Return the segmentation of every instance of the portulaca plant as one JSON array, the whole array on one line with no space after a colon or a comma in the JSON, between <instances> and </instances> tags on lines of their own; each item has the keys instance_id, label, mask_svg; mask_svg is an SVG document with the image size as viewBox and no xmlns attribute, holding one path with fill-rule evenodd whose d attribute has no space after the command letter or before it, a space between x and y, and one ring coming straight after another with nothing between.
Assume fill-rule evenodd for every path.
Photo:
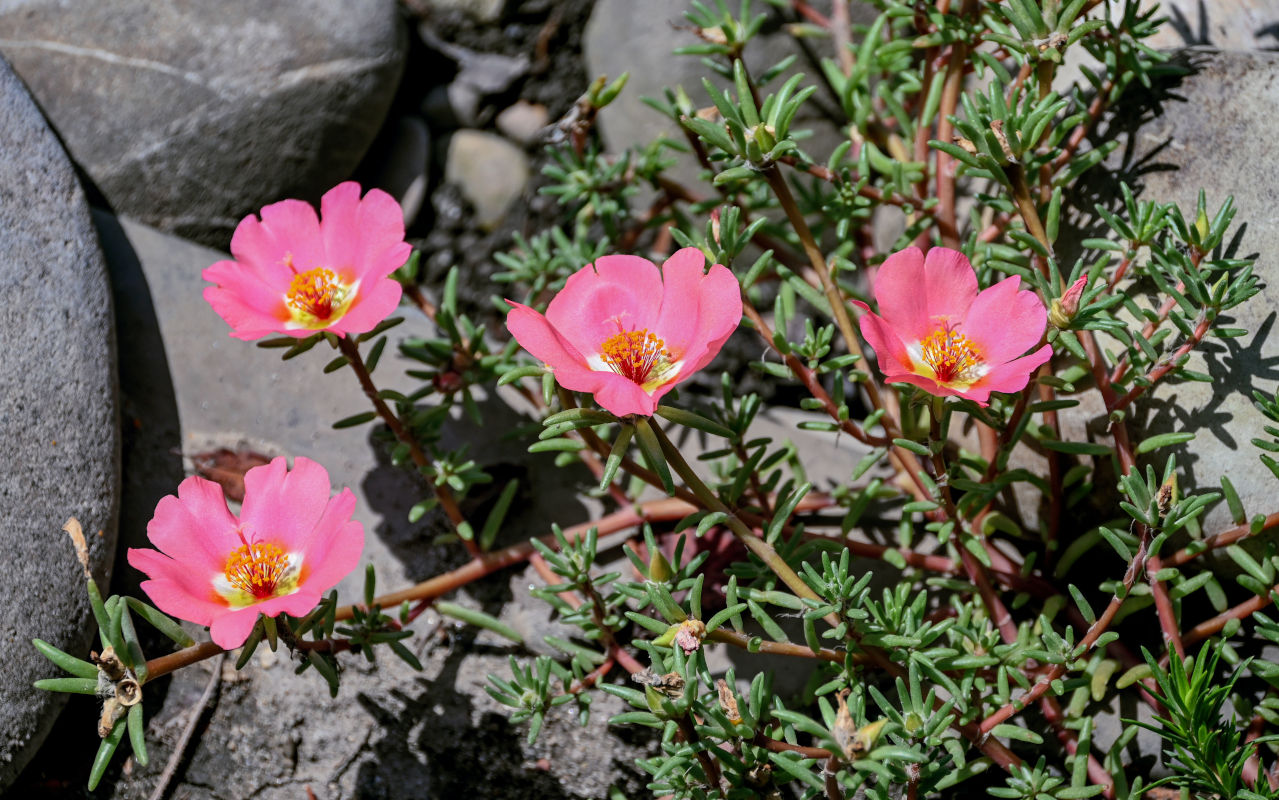
<instances>
[{"instance_id":1,"label":"portulaca plant","mask_svg":"<svg viewBox=\"0 0 1279 800\"><path fill-rule=\"evenodd\" d=\"M710 106L698 107L684 86L649 101L683 133L628 152L608 152L593 125L627 81L597 79L549 143L548 187L564 206L563 225L514 242L491 289L508 330L458 303L456 270L440 285L423 285L393 198L346 182L324 196L320 211L288 199L242 221L204 296L239 338L282 349L285 360L325 345L335 352L323 371L354 373L373 408L336 426L382 422L393 459L422 477L424 498L411 514L441 513L470 559L462 567L392 593L341 606L331 588L358 564L364 534L349 490L333 495L325 468L300 457L250 469L238 516L215 484L193 476L159 504L147 532L155 549L129 551L149 600L90 593L101 641L90 663L35 642L68 676L40 681L40 689L97 694L105 703L91 789L127 732L139 762L146 759L140 685L227 650L283 645L338 693L342 653L388 649L417 666L403 640L427 607L520 640L503 622L444 599L464 584L530 561L546 583L537 593L579 637L551 642L563 656L512 656L509 673L490 676L490 695L536 738L548 714L588 714L592 695L607 691L631 706L610 724L652 729L652 754L640 762L655 798L1000 798L1279 797L1278 575L1271 508L1249 517L1226 474L1190 482L1167 449L1194 439L1194 427L1150 436L1133 419L1157 385L1207 379L1187 366L1206 336L1243 336L1220 318L1261 290L1250 261L1222 254L1235 220L1232 201L1183 209L1117 185L1115 206L1095 209L1109 232L1084 239L1068 229L1077 181L1112 152L1098 120L1177 69L1144 43L1162 21L1135 0L880 0L871 26L850 25L847 1L775 0L794 33L827 48L821 75L802 75L791 58L755 73L743 61L765 18L749 1L691 0L687 18L700 41L683 54L703 57ZM529 449L591 473L578 488L612 507L585 525L547 518L542 539L496 548L520 487L510 482L481 519L467 510L472 488L491 479L479 464L439 444L442 425L482 425L476 393L502 396L541 426ZM866 454L850 474L819 478L821 454L757 431L761 412L794 401L805 435L857 442ZM404 299L435 320L439 338L399 343L416 368L389 390L372 378ZM776 692L772 671L723 671L709 655L726 648L787 657L804 690ZM819 87L837 99L838 146L814 151L795 121ZM1101 736L1096 715L1128 697L1153 713ZM1071 439L1061 420L1088 407L1102 408L1103 439ZM1278 480L1279 426L1244 432ZM681 182L670 169L675 151L693 154L713 194ZM176 652L143 655L134 615L171 637ZM1064 62L1091 58L1070 89L1053 89ZM1203 512L1224 503L1233 525L1205 531ZM622 553L600 551L601 535L635 531ZM208 641L193 642L172 617L209 627ZM1157 751L1134 754L1141 727L1156 734ZM1256 397L1261 412L1279 425L1279 398ZM1237 569L1217 572L1203 556L1216 552ZM886 219L902 230L888 243L876 223Z\"/></svg>"}]
</instances>

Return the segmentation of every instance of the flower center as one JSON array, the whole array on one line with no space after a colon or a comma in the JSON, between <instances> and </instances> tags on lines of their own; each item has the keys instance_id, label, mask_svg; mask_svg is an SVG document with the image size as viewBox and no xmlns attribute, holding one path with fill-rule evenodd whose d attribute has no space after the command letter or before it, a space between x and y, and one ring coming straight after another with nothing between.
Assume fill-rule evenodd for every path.
<instances>
[{"instance_id":1,"label":"flower center","mask_svg":"<svg viewBox=\"0 0 1279 800\"><path fill-rule=\"evenodd\" d=\"M642 387L651 382L657 382L671 365L672 355L665 347L664 341L646 329L631 331L620 331L609 338L601 345L600 360L612 370Z\"/></svg>"},{"instance_id":2,"label":"flower center","mask_svg":"<svg viewBox=\"0 0 1279 800\"><path fill-rule=\"evenodd\" d=\"M984 361L967 337L950 328L943 328L932 333L921 342L921 358L926 365L933 370L937 383L971 382L979 377L976 372Z\"/></svg>"},{"instance_id":3,"label":"flower center","mask_svg":"<svg viewBox=\"0 0 1279 800\"><path fill-rule=\"evenodd\" d=\"M336 309L340 315L348 290L331 269L321 267L309 270L295 275L286 294L286 303L295 312L295 316L309 317L317 321L328 321L334 314Z\"/></svg>"},{"instance_id":4,"label":"flower center","mask_svg":"<svg viewBox=\"0 0 1279 800\"><path fill-rule=\"evenodd\" d=\"M282 548L271 543L256 543L241 545L228 556L224 570L227 582L235 589L260 600L276 596L278 586L291 565L290 560Z\"/></svg>"}]
</instances>

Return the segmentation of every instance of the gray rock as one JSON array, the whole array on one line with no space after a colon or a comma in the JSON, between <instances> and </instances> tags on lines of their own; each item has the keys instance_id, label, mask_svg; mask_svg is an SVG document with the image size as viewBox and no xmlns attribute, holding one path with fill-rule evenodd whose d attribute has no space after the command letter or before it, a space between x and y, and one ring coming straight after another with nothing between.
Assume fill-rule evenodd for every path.
<instances>
[{"instance_id":1,"label":"gray rock","mask_svg":"<svg viewBox=\"0 0 1279 800\"><path fill-rule=\"evenodd\" d=\"M478 110L479 97L472 92L467 97L455 96L454 83L438 85L431 88L426 94L421 105L421 112L434 131L451 130L462 126L462 120L469 115L473 119ZM455 107L455 99L459 106Z\"/></svg>"},{"instance_id":2,"label":"gray rock","mask_svg":"<svg viewBox=\"0 0 1279 800\"><path fill-rule=\"evenodd\" d=\"M511 204L522 194L529 178L529 162L523 151L499 136L489 133L470 130L460 130L453 135L449 143L445 169L445 180L456 184L475 209L477 224L485 230L492 230L500 223Z\"/></svg>"},{"instance_id":3,"label":"gray rock","mask_svg":"<svg viewBox=\"0 0 1279 800\"><path fill-rule=\"evenodd\" d=\"M1159 15L1170 19L1148 42L1152 47L1167 48L1194 45L1208 45L1225 50L1272 50L1279 46L1279 7L1271 0L1157 0L1145 0L1142 4L1143 10L1159 6ZM1110 0L1112 7L1118 8L1123 5L1117 0Z\"/></svg>"},{"instance_id":4,"label":"gray rock","mask_svg":"<svg viewBox=\"0 0 1279 800\"><path fill-rule=\"evenodd\" d=\"M446 107L458 126L471 127L479 126L480 116L481 93L470 84L460 81L454 81L444 88L443 92L446 102ZM438 102L439 94L433 91L428 97L428 109L433 109Z\"/></svg>"},{"instance_id":5,"label":"gray rock","mask_svg":"<svg viewBox=\"0 0 1279 800\"><path fill-rule=\"evenodd\" d=\"M422 0L429 11L444 12L460 10L465 12L478 22L495 22L500 18L507 0Z\"/></svg>"},{"instance_id":6,"label":"gray rock","mask_svg":"<svg viewBox=\"0 0 1279 800\"><path fill-rule=\"evenodd\" d=\"M520 99L513 105L500 112L495 119L495 125L502 134L523 145L528 146L537 142L541 137L541 133L549 123L549 114L545 106L528 102Z\"/></svg>"},{"instance_id":7,"label":"gray rock","mask_svg":"<svg viewBox=\"0 0 1279 800\"><path fill-rule=\"evenodd\" d=\"M493 53L479 52L439 39L428 24L419 25L419 36L429 47L457 63L458 73L446 87L434 87L424 100L424 112L428 117L449 127L479 127L490 119L493 110L480 106L485 98L505 92L528 73L530 65L528 57L522 54L514 57Z\"/></svg>"},{"instance_id":8,"label":"gray rock","mask_svg":"<svg viewBox=\"0 0 1279 800\"><path fill-rule=\"evenodd\" d=\"M1079 191L1096 194L1086 201L1116 204L1115 187L1119 179L1131 183L1142 199L1177 203L1186 219L1193 220L1198 189L1205 189L1210 216L1232 194L1237 212L1226 255L1259 257L1254 270L1263 283L1263 292L1229 313L1228 325L1249 330L1243 338L1206 340L1196 350L1187 368L1210 375L1214 382L1164 381L1136 405L1136 429L1156 433L1174 429L1197 431L1194 441L1162 450L1147 459L1160 466L1171 452L1192 486L1202 491L1218 488L1221 474L1229 474L1249 515L1274 512L1278 481L1258 461L1259 450L1249 443L1253 437L1267 438L1261 428L1266 422L1253 405L1252 390L1272 396L1279 384L1279 339L1275 335L1276 311L1272 297L1279 273L1273 254L1279 251L1279 173L1275 167L1279 153L1272 138L1262 135L1279 112L1279 53L1194 53L1189 57L1196 70L1160 100L1156 115L1131 133L1132 115L1150 111L1143 103L1131 102L1111 129L1123 131L1124 142L1103 170L1088 176ZM1202 520L1206 534L1232 526L1225 503L1219 503ZM1100 441L1106 441L1103 420L1091 419L1088 430ZM1086 217L1071 223L1086 237L1097 221Z\"/></svg>"},{"instance_id":9,"label":"gray rock","mask_svg":"<svg viewBox=\"0 0 1279 800\"><path fill-rule=\"evenodd\" d=\"M402 71L407 39L394 0L336 4L319 0L285 0L268 4L239 0L177 4L122 0L84 5L50 0L0 0L0 48L33 93L73 157L116 209L166 230L224 247L239 219L269 202L289 197L315 198L351 173L380 127Z\"/></svg>"},{"instance_id":10,"label":"gray rock","mask_svg":"<svg viewBox=\"0 0 1279 800\"><path fill-rule=\"evenodd\" d=\"M36 636L80 657L88 655L90 613L83 575L68 537L60 529L69 516L78 517L88 538L94 571L103 587L109 579L116 534L119 481L115 359L109 284L83 193L67 157L14 72L0 58L0 137L5 143L5 156L0 162L0 288L6 301L0 306L0 324L11 342L0 357L0 441L4 441L8 467L0 471L0 547L6 555L6 568L0 572L0 595L13 607L0 627L6 657L0 663L0 790L9 785L47 733L67 696L32 690L33 680L64 675L30 646Z\"/></svg>"}]
</instances>

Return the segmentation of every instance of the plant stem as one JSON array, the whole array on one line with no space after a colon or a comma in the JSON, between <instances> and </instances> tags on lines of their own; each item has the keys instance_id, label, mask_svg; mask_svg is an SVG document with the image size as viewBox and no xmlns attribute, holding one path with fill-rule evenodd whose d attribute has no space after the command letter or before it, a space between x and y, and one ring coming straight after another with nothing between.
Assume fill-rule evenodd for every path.
<instances>
[{"instance_id":1,"label":"plant stem","mask_svg":"<svg viewBox=\"0 0 1279 800\"><path fill-rule=\"evenodd\" d=\"M347 358L350 367L355 373L366 396L373 405L376 412L400 442L408 446L412 460L419 471L424 472L431 468L432 462L417 440L381 397L362 358L357 344L349 336L338 339L340 352ZM439 504L456 530L467 522L448 486L427 480ZM479 552L474 540L464 540L468 550L474 556Z\"/></svg>"},{"instance_id":2,"label":"plant stem","mask_svg":"<svg viewBox=\"0 0 1279 800\"><path fill-rule=\"evenodd\" d=\"M1006 171L1011 184L1013 199L1029 233L1044 247L1051 258L1053 253L1053 246L1047 235L1025 177L1025 171L1019 163L1011 163ZM1042 257L1036 257L1041 272L1047 275L1047 265Z\"/></svg>"},{"instance_id":3,"label":"plant stem","mask_svg":"<svg viewBox=\"0 0 1279 800\"><path fill-rule=\"evenodd\" d=\"M1186 634L1183 640L1185 645L1192 645L1209 637L1219 632L1232 620L1242 620L1271 604L1270 594L1279 594L1279 583L1265 596L1257 595L1194 627Z\"/></svg>"},{"instance_id":4,"label":"plant stem","mask_svg":"<svg viewBox=\"0 0 1279 800\"><path fill-rule=\"evenodd\" d=\"M1017 630L1010 613L996 594L982 565L961 542L957 547L966 573L976 586L988 613L1006 642L1016 642ZM954 523L956 536L965 536L963 522L955 506L949 485L947 468L941 446L943 442L942 431L942 418L946 412L944 397L933 396L930 414L930 450L934 451L932 459L935 479L938 485L947 517ZM974 532L973 538L979 539Z\"/></svg>"},{"instance_id":5,"label":"plant stem","mask_svg":"<svg viewBox=\"0 0 1279 800\"><path fill-rule=\"evenodd\" d=\"M698 747L699 738L689 716L685 714L675 718L681 738L692 747L705 775L708 786L712 791L718 793L721 788L721 773L717 762L704 748Z\"/></svg>"},{"instance_id":6,"label":"plant stem","mask_svg":"<svg viewBox=\"0 0 1279 800\"><path fill-rule=\"evenodd\" d=\"M881 446L889 444L891 440L887 437L873 436L851 420L841 419L840 411L817 377L815 372L807 367L793 352L781 356L792 373L819 402L830 417L840 425L840 429L859 441L872 446ZM743 312L769 347L773 346L774 332L760 314L748 297L743 293Z\"/></svg>"},{"instance_id":7,"label":"plant stem","mask_svg":"<svg viewBox=\"0 0 1279 800\"><path fill-rule=\"evenodd\" d=\"M1186 547L1163 560L1163 567L1178 567L1212 550L1227 546L1253 535L1250 523L1245 523L1209 537ZM1279 511L1267 516L1262 523L1258 532L1269 530L1279 525Z\"/></svg>"},{"instance_id":8,"label":"plant stem","mask_svg":"<svg viewBox=\"0 0 1279 800\"><path fill-rule=\"evenodd\" d=\"M1100 636L1106 631L1123 602L1128 596L1142 570L1149 542L1149 531L1144 529L1138 549L1126 571L1122 587L1112 598L1106 608L1089 629L1075 650L1086 654ZM1066 673L1068 666L1064 664L1054 664L1038 681L1019 698L1008 703L985 719L980 726L981 732L988 733L996 726L1004 722L1040 698L1051 686L1052 682L1060 678Z\"/></svg>"},{"instance_id":9,"label":"plant stem","mask_svg":"<svg viewBox=\"0 0 1279 800\"><path fill-rule=\"evenodd\" d=\"M841 651L824 648L815 652L806 645L801 645L788 642L765 641L757 642L759 652L796 657L816 659L839 664L844 664L846 658L852 658L854 663L868 663L869 659L864 654ZM706 634L706 640L727 644L744 650L749 649L752 637L721 628Z\"/></svg>"},{"instance_id":10,"label":"plant stem","mask_svg":"<svg viewBox=\"0 0 1279 800\"><path fill-rule=\"evenodd\" d=\"M769 543L754 533L699 477L665 433L661 426L651 419L639 419L636 424L649 426L655 435L667 460L706 509L725 514L727 518L726 523L746 548L763 561L797 596L820 603L821 599L794 571ZM839 620L828 614L828 621L833 627L839 624Z\"/></svg>"},{"instance_id":11,"label":"plant stem","mask_svg":"<svg viewBox=\"0 0 1279 800\"><path fill-rule=\"evenodd\" d=\"M774 163L763 170L763 174L772 189L798 236L813 269L817 274L837 325L849 353L856 355L865 363L865 354L859 339L854 331L846 303L834 281L823 256L802 213L795 202L785 178ZM918 463L913 454L900 448L895 448L894 454L901 463L904 471L917 481ZM873 408L879 410L885 407L877 385L870 378L859 383L864 389ZM886 413L880 421L890 436L897 436L898 425Z\"/></svg>"},{"instance_id":12,"label":"plant stem","mask_svg":"<svg viewBox=\"0 0 1279 800\"><path fill-rule=\"evenodd\" d=\"M796 232L812 267L818 276L825 295L849 352L861 356L864 362L864 353L853 327L846 303L831 277L831 270L822 254L802 213L796 203L785 179L776 164L770 164L762 172ZM875 408L881 407L877 388L870 380L863 384Z\"/></svg>"},{"instance_id":13,"label":"plant stem","mask_svg":"<svg viewBox=\"0 0 1279 800\"><path fill-rule=\"evenodd\" d=\"M219 646L209 641L197 644L179 651L152 659L147 661L148 682L179 669L226 652Z\"/></svg>"},{"instance_id":14,"label":"plant stem","mask_svg":"<svg viewBox=\"0 0 1279 800\"><path fill-rule=\"evenodd\" d=\"M436 598L498 570L526 560L536 549L526 542L495 551L480 554L459 568L434 577L410 587L378 597L373 602L383 608L390 608L407 601L412 602ZM688 514L688 505L680 500L662 499L612 513L599 519L570 527L563 532L567 541L576 541L594 527L602 535L639 525L648 520L679 519ZM336 619L342 620L351 618L354 606L337 608ZM553 548L557 546L554 535L541 537L543 543Z\"/></svg>"},{"instance_id":15,"label":"plant stem","mask_svg":"<svg viewBox=\"0 0 1279 800\"><path fill-rule=\"evenodd\" d=\"M936 171L937 215L938 231L943 245L953 248L959 248L959 238L955 200L956 188L954 159L944 152L938 151L935 156ZM967 45L961 41L949 45L949 54L937 120L937 137L939 141L950 142L954 136L954 129L949 117L955 113L963 87L964 67L967 60ZM972 5L971 0L965 0L962 12L967 13Z\"/></svg>"}]
</instances>

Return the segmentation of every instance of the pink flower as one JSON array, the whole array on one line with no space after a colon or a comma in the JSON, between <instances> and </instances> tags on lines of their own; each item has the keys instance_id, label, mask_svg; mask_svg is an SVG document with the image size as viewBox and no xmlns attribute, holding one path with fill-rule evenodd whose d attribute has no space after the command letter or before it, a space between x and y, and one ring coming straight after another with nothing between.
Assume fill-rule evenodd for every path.
<instances>
[{"instance_id":1,"label":"pink flower","mask_svg":"<svg viewBox=\"0 0 1279 800\"><path fill-rule=\"evenodd\" d=\"M245 493L239 519L229 511L221 486L196 475L181 482L177 495L162 498L146 531L155 549L129 549L128 562L150 578L140 585L158 608L171 615L209 627L212 640L227 650L244 644L260 614L304 616L318 604L322 595L357 565L364 543L363 525L350 519L357 500L348 488L331 498L328 471L312 460L296 457L292 471L286 471L286 460L280 456L268 464L251 469L244 475Z\"/></svg>"},{"instance_id":2,"label":"pink flower","mask_svg":"<svg viewBox=\"0 0 1279 800\"><path fill-rule=\"evenodd\" d=\"M730 270L717 264L704 274L704 256L697 248L683 248L670 257L660 269L644 258L626 255L605 256L575 273L550 303L545 316L514 301L506 323L513 336L527 351L551 367L559 384L566 389L591 393L600 405L617 416L653 414L661 396L708 364L740 323L742 308L739 283Z\"/></svg>"},{"instance_id":3,"label":"pink flower","mask_svg":"<svg viewBox=\"0 0 1279 800\"><path fill-rule=\"evenodd\" d=\"M915 247L891 255L878 271L873 290L881 314L868 313L859 320L862 333L877 355L879 366L888 381L911 383L936 396L961 396L986 406L990 392L1017 392L1025 387L1032 372L1051 358L1052 348L1046 344L1028 355L1022 355L1041 341L1046 327L1046 308L1033 291L1020 291L1020 277L1012 276L981 292L970 261L959 251L934 246L926 257Z\"/></svg>"},{"instance_id":4,"label":"pink flower","mask_svg":"<svg viewBox=\"0 0 1279 800\"><path fill-rule=\"evenodd\" d=\"M254 340L275 332L301 338L323 330L340 335L366 333L392 313L400 301L401 286L388 276L407 261L412 247L405 242L402 209L390 195L374 188L361 199L359 184L346 181L327 192L321 199L321 221L310 204L297 200L286 200L263 207L260 220L253 214L239 222L230 246L235 260L220 261L205 269L201 277L218 285L204 289L204 298L233 329L231 336Z\"/></svg>"}]
</instances>

